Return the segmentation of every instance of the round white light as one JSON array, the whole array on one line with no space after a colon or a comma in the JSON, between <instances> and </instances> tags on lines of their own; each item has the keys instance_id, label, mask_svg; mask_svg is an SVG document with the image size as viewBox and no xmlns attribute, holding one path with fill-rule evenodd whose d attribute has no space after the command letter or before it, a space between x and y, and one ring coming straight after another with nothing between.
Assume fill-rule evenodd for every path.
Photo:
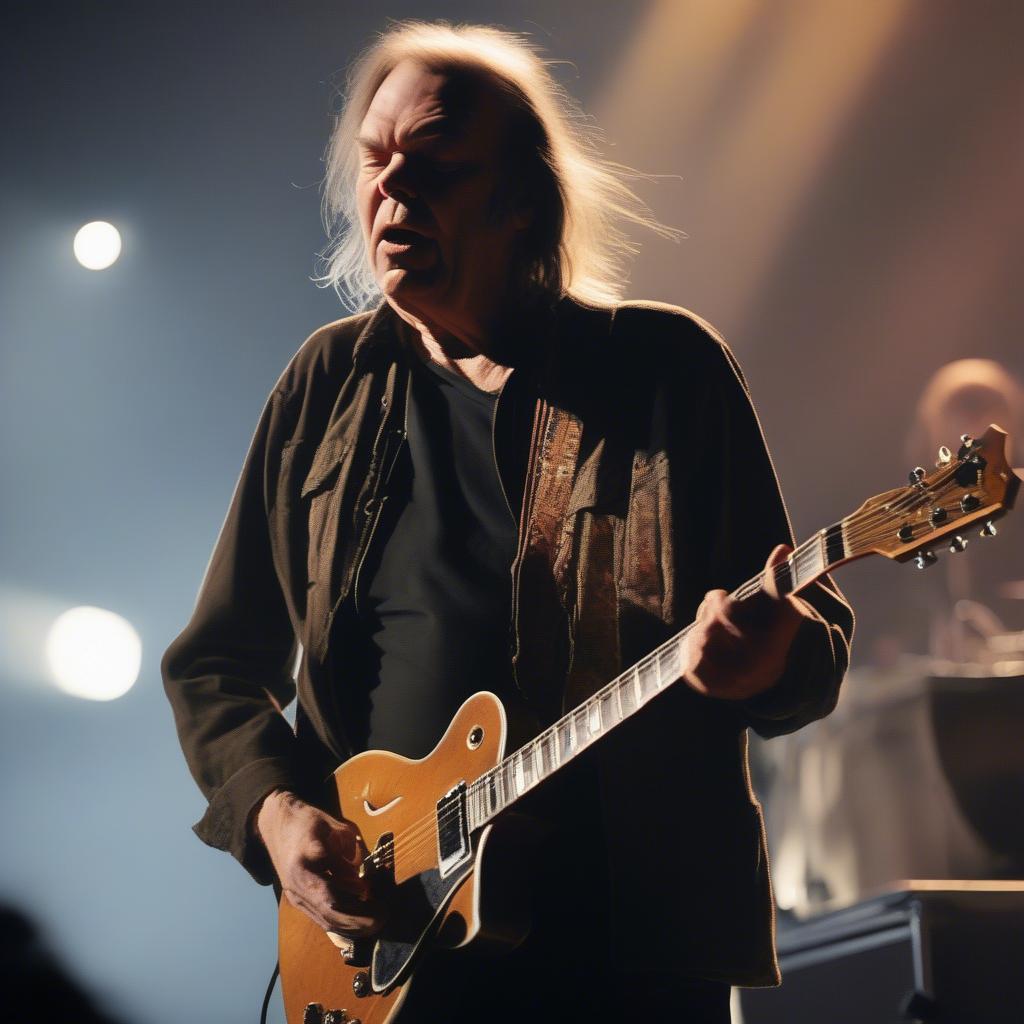
<instances>
[{"instance_id":1,"label":"round white light","mask_svg":"<svg viewBox=\"0 0 1024 1024\"><path fill-rule=\"evenodd\" d=\"M140 638L130 623L117 614L97 607L81 606L65 611L53 623L46 639L46 656L58 688L74 696L96 700L113 700L125 694L137 680L141 664L142 649Z\"/></svg>"},{"instance_id":2,"label":"round white light","mask_svg":"<svg viewBox=\"0 0 1024 1024\"><path fill-rule=\"evenodd\" d=\"M73 247L75 257L82 266L92 270L102 270L111 266L119 257L121 250L121 238L117 229L110 223L103 221L95 221L86 224L78 230L74 238Z\"/></svg>"}]
</instances>

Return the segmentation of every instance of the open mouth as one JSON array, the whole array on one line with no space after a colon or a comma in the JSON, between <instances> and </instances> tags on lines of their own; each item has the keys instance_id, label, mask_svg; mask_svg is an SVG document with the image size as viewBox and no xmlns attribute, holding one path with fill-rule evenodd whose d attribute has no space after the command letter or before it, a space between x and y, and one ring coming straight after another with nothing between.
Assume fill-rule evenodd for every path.
<instances>
[{"instance_id":1,"label":"open mouth","mask_svg":"<svg viewBox=\"0 0 1024 1024\"><path fill-rule=\"evenodd\" d=\"M380 240L397 246L410 246L422 242L426 240L425 236L415 231L408 229L396 227L389 227L381 233Z\"/></svg>"}]
</instances>

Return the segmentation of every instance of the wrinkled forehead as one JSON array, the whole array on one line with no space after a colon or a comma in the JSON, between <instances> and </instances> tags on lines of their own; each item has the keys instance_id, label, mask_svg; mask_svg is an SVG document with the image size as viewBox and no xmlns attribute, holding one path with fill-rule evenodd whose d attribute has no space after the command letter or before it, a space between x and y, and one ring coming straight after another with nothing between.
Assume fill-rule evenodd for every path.
<instances>
[{"instance_id":1,"label":"wrinkled forehead","mask_svg":"<svg viewBox=\"0 0 1024 1024\"><path fill-rule=\"evenodd\" d=\"M444 136L461 137L469 133L487 135L496 140L507 109L507 99L498 86L479 70L459 67L441 68L408 59L397 64L385 78L374 94L361 125L360 134L374 133L392 138L427 132Z\"/></svg>"}]
</instances>

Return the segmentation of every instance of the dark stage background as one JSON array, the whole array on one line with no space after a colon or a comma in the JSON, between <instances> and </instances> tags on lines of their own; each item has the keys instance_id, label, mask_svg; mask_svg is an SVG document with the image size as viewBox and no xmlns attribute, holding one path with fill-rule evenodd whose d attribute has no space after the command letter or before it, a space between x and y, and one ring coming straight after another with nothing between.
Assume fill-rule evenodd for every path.
<instances>
[{"instance_id":1,"label":"dark stage background","mask_svg":"<svg viewBox=\"0 0 1024 1024\"><path fill-rule=\"evenodd\" d=\"M54 951L115 1016L142 1024L253 1021L275 954L275 904L228 857L206 850L188 831L203 805L182 761L159 680L159 655L186 620L264 398L304 336L347 311L310 281L321 240L317 187L332 102L330 80L390 17L481 20L530 33L561 64L558 76L605 130L614 159L662 177L639 186L659 217L688 233L678 245L644 238L629 294L689 306L723 330L745 367L799 535L834 520L934 456L907 453L915 401L930 373L954 357L989 356L1024 375L1022 262L1024 153L1024 7L1008 2L730 0L489 3L6 4L0 25L3 160L0 166L0 767L3 771L0 900L32 917ZM51 686L40 653L52 616L74 605L98 605L128 618L143 640L138 683L115 702L80 701ZM918 600L903 568L861 562L840 579L861 618L859 663L867 662L894 605ZM111 269L92 273L74 262L70 242L79 225L100 218L119 226L125 250ZM1008 523L1002 541L1007 557L1022 546L1019 524Z\"/></svg>"}]
</instances>

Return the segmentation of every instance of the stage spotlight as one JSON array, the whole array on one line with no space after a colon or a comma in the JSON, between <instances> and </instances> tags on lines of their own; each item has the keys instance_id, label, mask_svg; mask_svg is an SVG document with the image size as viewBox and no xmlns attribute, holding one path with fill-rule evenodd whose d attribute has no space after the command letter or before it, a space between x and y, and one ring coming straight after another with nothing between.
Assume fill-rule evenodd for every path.
<instances>
[{"instance_id":1,"label":"stage spotlight","mask_svg":"<svg viewBox=\"0 0 1024 1024\"><path fill-rule=\"evenodd\" d=\"M115 613L97 607L79 606L64 612L53 623L46 639L46 655L53 676L59 688L71 695L91 700L113 700L125 694L136 681L141 665L141 640L131 624Z\"/></svg>"},{"instance_id":2,"label":"stage spotlight","mask_svg":"<svg viewBox=\"0 0 1024 1024\"><path fill-rule=\"evenodd\" d=\"M121 251L121 237L117 229L110 223L103 221L95 221L86 224L79 229L74 238L73 247L75 257L82 266L92 270L102 270L111 266L118 258Z\"/></svg>"}]
</instances>

